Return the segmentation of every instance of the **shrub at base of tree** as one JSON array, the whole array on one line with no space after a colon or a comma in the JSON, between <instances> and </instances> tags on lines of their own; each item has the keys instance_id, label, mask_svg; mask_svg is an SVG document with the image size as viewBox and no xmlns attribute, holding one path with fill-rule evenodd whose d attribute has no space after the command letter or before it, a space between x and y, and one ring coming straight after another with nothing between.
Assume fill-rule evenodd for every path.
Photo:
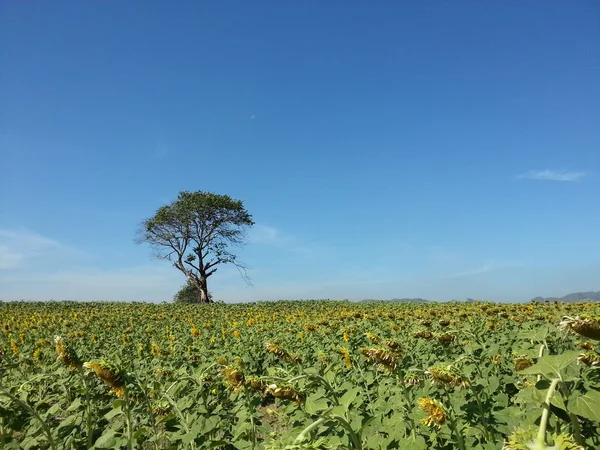
<instances>
[{"instance_id":1,"label":"shrub at base of tree","mask_svg":"<svg viewBox=\"0 0 600 450\"><path fill-rule=\"evenodd\" d=\"M183 303L188 304L201 303L200 290L195 284L188 280L184 286L177 292L173 299L174 303ZM213 299L212 295L209 291L208 298L209 302L212 303Z\"/></svg>"}]
</instances>

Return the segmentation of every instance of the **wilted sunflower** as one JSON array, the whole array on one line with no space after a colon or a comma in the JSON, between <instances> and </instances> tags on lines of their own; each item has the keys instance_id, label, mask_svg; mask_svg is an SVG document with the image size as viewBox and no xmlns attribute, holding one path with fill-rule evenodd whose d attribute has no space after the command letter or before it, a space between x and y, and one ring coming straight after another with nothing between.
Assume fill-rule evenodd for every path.
<instances>
[{"instance_id":1,"label":"wilted sunflower","mask_svg":"<svg viewBox=\"0 0 600 450\"><path fill-rule=\"evenodd\" d=\"M589 339L600 340L600 320L593 318L576 316L574 319L568 316L564 316L558 327L569 332L578 334Z\"/></svg>"},{"instance_id":2,"label":"wilted sunflower","mask_svg":"<svg viewBox=\"0 0 600 450\"><path fill-rule=\"evenodd\" d=\"M123 398L125 393L125 378L120 370L115 366L105 361L99 361L95 362L84 362L83 367L87 369L86 373L93 371L107 386L111 387L111 391L119 398Z\"/></svg>"},{"instance_id":3,"label":"wilted sunflower","mask_svg":"<svg viewBox=\"0 0 600 450\"><path fill-rule=\"evenodd\" d=\"M399 351L401 346L400 345L397 341L391 340L385 340L383 343L388 347L392 349L392 350Z\"/></svg>"},{"instance_id":4,"label":"wilted sunflower","mask_svg":"<svg viewBox=\"0 0 600 450\"><path fill-rule=\"evenodd\" d=\"M342 356L343 357L346 368L350 369L352 368L352 364L350 355L349 350L345 347L341 347L340 349L340 353Z\"/></svg>"},{"instance_id":5,"label":"wilted sunflower","mask_svg":"<svg viewBox=\"0 0 600 450\"><path fill-rule=\"evenodd\" d=\"M301 360L299 356L290 354L290 353L277 344L271 341L267 341L265 345L267 352L274 354L280 358L292 362L300 362Z\"/></svg>"},{"instance_id":6,"label":"wilted sunflower","mask_svg":"<svg viewBox=\"0 0 600 450\"><path fill-rule=\"evenodd\" d=\"M451 343L456 340L456 335L448 333L443 333L436 336L437 341L443 345L447 345Z\"/></svg>"},{"instance_id":7,"label":"wilted sunflower","mask_svg":"<svg viewBox=\"0 0 600 450\"><path fill-rule=\"evenodd\" d=\"M167 402L153 402L151 405L151 409L153 414L157 416L164 416L168 415L171 409L171 405Z\"/></svg>"},{"instance_id":8,"label":"wilted sunflower","mask_svg":"<svg viewBox=\"0 0 600 450\"><path fill-rule=\"evenodd\" d=\"M595 348L596 347L592 344L588 342L583 342L577 341L576 344L577 345L586 350L593 351Z\"/></svg>"},{"instance_id":9,"label":"wilted sunflower","mask_svg":"<svg viewBox=\"0 0 600 450\"><path fill-rule=\"evenodd\" d=\"M532 359L524 355L517 355L514 359L514 368L516 372L521 371L532 366L534 363Z\"/></svg>"},{"instance_id":10,"label":"wilted sunflower","mask_svg":"<svg viewBox=\"0 0 600 450\"><path fill-rule=\"evenodd\" d=\"M267 383L259 378L255 376L247 376L246 378L245 376L245 381L246 385L248 385L252 388L258 391L263 392L267 389Z\"/></svg>"},{"instance_id":11,"label":"wilted sunflower","mask_svg":"<svg viewBox=\"0 0 600 450\"><path fill-rule=\"evenodd\" d=\"M579 365L582 363L588 366L600 366L600 355L590 352L586 352L588 353L581 353L577 359Z\"/></svg>"},{"instance_id":12,"label":"wilted sunflower","mask_svg":"<svg viewBox=\"0 0 600 450\"><path fill-rule=\"evenodd\" d=\"M235 390L239 390L243 387L244 379L244 375L242 371L238 367L230 366L226 366L223 371L224 376L229 387Z\"/></svg>"},{"instance_id":13,"label":"wilted sunflower","mask_svg":"<svg viewBox=\"0 0 600 450\"><path fill-rule=\"evenodd\" d=\"M411 386L421 385L423 383L423 379L415 375L411 375L410 376L406 376L403 380L404 384Z\"/></svg>"},{"instance_id":14,"label":"wilted sunflower","mask_svg":"<svg viewBox=\"0 0 600 450\"><path fill-rule=\"evenodd\" d=\"M380 341L378 337L374 334L369 332L366 332L365 335L369 340L375 344L378 344Z\"/></svg>"},{"instance_id":15,"label":"wilted sunflower","mask_svg":"<svg viewBox=\"0 0 600 450\"><path fill-rule=\"evenodd\" d=\"M76 370L82 366L81 361L75 351L69 346L65 343L61 336L57 335L54 339L55 343L55 347L57 355L57 360L61 361L71 370Z\"/></svg>"},{"instance_id":16,"label":"wilted sunflower","mask_svg":"<svg viewBox=\"0 0 600 450\"><path fill-rule=\"evenodd\" d=\"M433 337L433 333L430 331L424 330L413 333L415 337L417 337L425 339L430 339Z\"/></svg>"},{"instance_id":17,"label":"wilted sunflower","mask_svg":"<svg viewBox=\"0 0 600 450\"><path fill-rule=\"evenodd\" d=\"M299 405L303 403L305 399L305 395L297 390L293 387L289 385L284 385L268 384L265 390L265 394L269 394L277 398L295 401Z\"/></svg>"},{"instance_id":18,"label":"wilted sunflower","mask_svg":"<svg viewBox=\"0 0 600 450\"><path fill-rule=\"evenodd\" d=\"M431 380L434 384L438 383L450 386L459 386L464 389L469 386L469 382L464 378L450 365L446 367L432 367L425 371L425 374L428 375Z\"/></svg>"},{"instance_id":19,"label":"wilted sunflower","mask_svg":"<svg viewBox=\"0 0 600 450\"><path fill-rule=\"evenodd\" d=\"M417 403L420 408L427 414L426 418L421 420L422 423L428 426L434 426L440 429L446 422L447 417L446 412L441 403L433 399L424 397L419 399Z\"/></svg>"},{"instance_id":20,"label":"wilted sunflower","mask_svg":"<svg viewBox=\"0 0 600 450\"><path fill-rule=\"evenodd\" d=\"M385 348L375 347L377 348L364 348L359 351L372 362L377 364L380 368L391 372L391 371L395 370L399 363L399 354L390 352L390 350Z\"/></svg>"}]
</instances>

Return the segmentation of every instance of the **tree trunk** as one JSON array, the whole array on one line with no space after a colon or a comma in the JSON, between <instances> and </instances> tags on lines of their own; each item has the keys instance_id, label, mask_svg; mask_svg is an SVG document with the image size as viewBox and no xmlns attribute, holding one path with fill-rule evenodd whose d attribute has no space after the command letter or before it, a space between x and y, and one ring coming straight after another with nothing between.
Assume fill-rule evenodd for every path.
<instances>
[{"instance_id":1,"label":"tree trunk","mask_svg":"<svg viewBox=\"0 0 600 450\"><path fill-rule=\"evenodd\" d=\"M212 302L209 297L209 295L207 287L207 282L206 278L202 278L200 279L199 288L199 302L202 303L210 303Z\"/></svg>"}]
</instances>

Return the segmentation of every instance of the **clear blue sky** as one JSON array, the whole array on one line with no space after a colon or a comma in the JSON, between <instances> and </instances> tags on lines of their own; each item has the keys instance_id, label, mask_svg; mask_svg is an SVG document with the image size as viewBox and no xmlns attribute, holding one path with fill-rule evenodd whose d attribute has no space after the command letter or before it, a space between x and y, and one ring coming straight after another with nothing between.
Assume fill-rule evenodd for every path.
<instances>
[{"instance_id":1,"label":"clear blue sky","mask_svg":"<svg viewBox=\"0 0 600 450\"><path fill-rule=\"evenodd\" d=\"M215 297L229 302L272 299L421 297L438 300L477 298L506 302L600 288L600 4L596 1L527 2L519 1L389 2L307 1L212 2L0 1L0 299L91 299L168 301L185 280L178 271L133 243L137 224L184 189L213 191L242 199L257 223L239 257L248 265L253 287L247 287L234 269L220 268L209 286Z\"/></svg>"}]
</instances>

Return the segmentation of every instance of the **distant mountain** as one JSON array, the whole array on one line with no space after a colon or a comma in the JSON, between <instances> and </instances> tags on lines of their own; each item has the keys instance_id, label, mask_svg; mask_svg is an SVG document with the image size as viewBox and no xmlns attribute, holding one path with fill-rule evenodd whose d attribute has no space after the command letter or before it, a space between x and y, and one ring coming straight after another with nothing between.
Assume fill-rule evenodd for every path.
<instances>
[{"instance_id":1,"label":"distant mountain","mask_svg":"<svg viewBox=\"0 0 600 450\"><path fill-rule=\"evenodd\" d=\"M578 302L587 300L596 301L600 301L600 291L592 291L588 292L582 292L572 293L560 298L554 297L536 297L531 301L536 301L541 302L545 300L553 301L566 302L564 303Z\"/></svg>"},{"instance_id":2,"label":"distant mountain","mask_svg":"<svg viewBox=\"0 0 600 450\"><path fill-rule=\"evenodd\" d=\"M376 302L380 301L399 302L414 302L419 303L424 302L428 302L430 301L425 299L419 298L393 298L395 299L388 300L368 299L361 300L364 302Z\"/></svg>"}]
</instances>

